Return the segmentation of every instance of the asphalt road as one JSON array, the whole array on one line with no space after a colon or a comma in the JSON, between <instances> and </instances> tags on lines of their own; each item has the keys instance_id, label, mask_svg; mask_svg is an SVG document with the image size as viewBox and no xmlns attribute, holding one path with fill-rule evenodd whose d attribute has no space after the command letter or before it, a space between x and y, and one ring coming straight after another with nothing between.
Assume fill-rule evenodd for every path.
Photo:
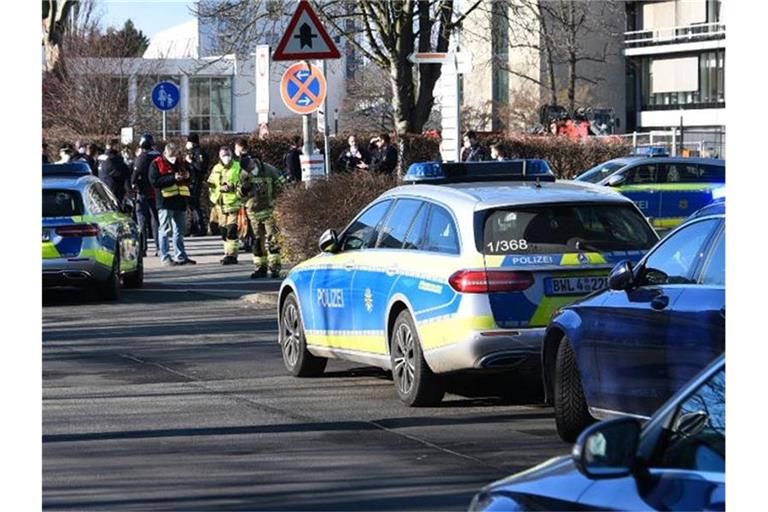
<instances>
[{"instance_id":1,"label":"asphalt road","mask_svg":"<svg viewBox=\"0 0 768 512\"><path fill-rule=\"evenodd\" d=\"M43 504L46 509L321 510L463 510L481 486L571 449L556 437L551 409L540 405L537 380L470 376L450 379L450 391L440 408L407 408L396 400L389 373L351 363L331 362L323 378L295 379L285 373L277 340L274 308L246 305L241 295L278 288L279 280L248 280L251 267L244 256L238 266L223 267L218 264L220 242L207 238L188 240L188 251L199 265L162 269L155 258L148 258L144 290L125 290L118 303L102 303L86 293L59 291L44 294L43 323Z\"/></svg>"}]
</instances>

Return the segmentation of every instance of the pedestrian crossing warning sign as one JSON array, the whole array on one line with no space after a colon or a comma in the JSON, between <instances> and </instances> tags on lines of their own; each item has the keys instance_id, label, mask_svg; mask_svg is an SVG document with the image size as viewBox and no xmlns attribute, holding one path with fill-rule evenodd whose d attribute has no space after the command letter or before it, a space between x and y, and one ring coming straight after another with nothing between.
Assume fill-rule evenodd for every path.
<instances>
[{"instance_id":1,"label":"pedestrian crossing warning sign","mask_svg":"<svg viewBox=\"0 0 768 512\"><path fill-rule=\"evenodd\" d=\"M322 24L308 1L301 0L289 23L286 31L279 43L273 56L273 61L320 59L340 59L340 52Z\"/></svg>"},{"instance_id":2,"label":"pedestrian crossing warning sign","mask_svg":"<svg viewBox=\"0 0 768 512\"><path fill-rule=\"evenodd\" d=\"M309 114L320 108L327 92L327 83L321 70L317 67L312 65L308 66L303 61L290 66L283 75L280 88L281 96L286 106L291 110L299 114Z\"/></svg>"}]
</instances>

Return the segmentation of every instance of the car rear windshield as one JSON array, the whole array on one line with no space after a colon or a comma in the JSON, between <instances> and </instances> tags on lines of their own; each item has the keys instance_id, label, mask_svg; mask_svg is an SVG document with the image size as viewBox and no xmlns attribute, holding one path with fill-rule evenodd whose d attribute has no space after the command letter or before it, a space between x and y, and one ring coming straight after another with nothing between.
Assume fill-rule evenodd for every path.
<instances>
[{"instance_id":1,"label":"car rear windshield","mask_svg":"<svg viewBox=\"0 0 768 512\"><path fill-rule=\"evenodd\" d=\"M620 250L647 250L658 240L655 234L641 214L632 205L610 204L579 204L575 205L553 204L494 210L487 217L484 225L483 254L560 253L581 251L598 252Z\"/></svg>"},{"instance_id":2,"label":"car rear windshield","mask_svg":"<svg viewBox=\"0 0 768 512\"><path fill-rule=\"evenodd\" d=\"M576 178L577 181L583 181L591 183L597 183L610 175L617 170L625 166L625 163L609 162L605 162L586 171Z\"/></svg>"},{"instance_id":3,"label":"car rear windshield","mask_svg":"<svg viewBox=\"0 0 768 512\"><path fill-rule=\"evenodd\" d=\"M83 203L79 192L71 190L55 190L47 189L43 190L42 201L42 215L44 218L49 217L66 217L83 215Z\"/></svg>"}]
</instances>

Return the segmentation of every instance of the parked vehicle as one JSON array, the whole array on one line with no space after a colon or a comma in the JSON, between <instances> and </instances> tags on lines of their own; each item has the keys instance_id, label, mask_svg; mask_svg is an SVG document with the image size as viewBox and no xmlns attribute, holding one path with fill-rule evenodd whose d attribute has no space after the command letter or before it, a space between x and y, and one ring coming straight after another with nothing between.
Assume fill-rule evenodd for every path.
<instances>
[{"instance_id":1,"label":"parked vehicle","mask_svg":"<svg viewBox=\"0 0 768 512\"><path fill-rule=\"evenodd\" d=\"M606 188L556 180L547 163L541 160L512 160L491 162L413 164L404 180L411 183L384 193L361 212L341 234L328 230L319 241L322 253L294 267L284 281L279 296L280 341L287 370L296 377L322 374L328 358L340 358L392 369L397 396L409 406L438 403L444 395L443 373L467 370L493 371L525 368L537 372L544 331L553 311L592 291L606 287L608 271L617 261L629 257L638 260L659 238L632 201Z\"/></svg>"},{"instance_id":2,"label":"parked vehicle","mask_svg":"<svg viewBox=\"0 0 768 512\"><path fill-rule=\"evenodd\" d=\"M725 161L716 159L644 156L633 156L610 160L592 168L577 176L574 180L613 187L624 195L632 199L658 230L669 230L680 224L692 213L705 206L721 195L725 180Z\"/></svg>"},{"instance_id":3,"label":"parked vehicle","mask_svg":"<svg viewBox=\"0 0 768 512\"><path fill-rule=\"evenodd\" d=\"M664 238L635 266L626 261L619 263L608 277L609 289L589 296L557 311L548 327L542 351L543 375L547 396L554 404L558 432L564 440L571 441L595 418L619 415L647 417L686 382L725 349L725 214L723 208L695 216Z\"/></svg>"},{"instance_id":4,"label":"parked vehicle","mask_svg":"<svg viewBox=\"0 0 768 512\"><path fill-rule=\"evenodd\" d=\"M726 441L725 390L725 356L720 356L659 409L644 426L638 418L625 417L601 422L590 427L581 434L570 455L554 458L540 465L489 485L475 496L469 507L470 512L491 511L558 510L662 510L666 511L725 510L725 445Z\"/></svg>"}]
</instances>

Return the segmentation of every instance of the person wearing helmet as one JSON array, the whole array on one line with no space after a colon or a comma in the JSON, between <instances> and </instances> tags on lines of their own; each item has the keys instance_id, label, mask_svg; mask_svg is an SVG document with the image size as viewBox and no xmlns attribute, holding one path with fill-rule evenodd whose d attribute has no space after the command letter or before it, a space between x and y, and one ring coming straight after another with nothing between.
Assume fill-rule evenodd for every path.
<instances>
[{"instance_id":1,"label":"person wearing helmet","mask_svg":"<svg viewBox=\"0 0 768 512\"><path fill-rule=\"evenodd\" d=\"M134 166L131 178L131 185L136 194L136 217L142 236L142 252L146 256L149 236L151 232L154 242L155 248L155 256L157 256L159 248L158 241L158 214L155 197L155 191L149 181L149 167L152 161L161 155L154 148L154 141L151 134L144 134L140 139L137 157L134 161Z\"/></svg>"}]
</instances>

